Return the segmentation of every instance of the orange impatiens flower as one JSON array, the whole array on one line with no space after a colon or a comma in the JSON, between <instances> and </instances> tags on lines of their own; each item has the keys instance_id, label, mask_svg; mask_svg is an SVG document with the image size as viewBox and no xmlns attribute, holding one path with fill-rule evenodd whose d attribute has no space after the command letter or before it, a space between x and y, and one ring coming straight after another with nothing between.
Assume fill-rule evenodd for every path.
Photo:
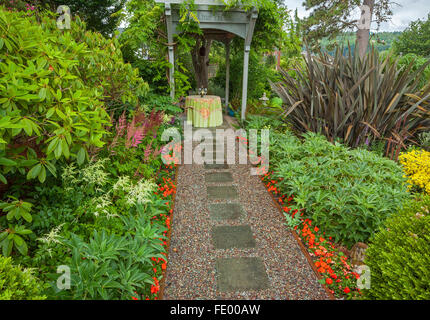
<instances>
[{"instance_id":1,"label":"orange impatiens flower","mask_svg":"<svg viewBox=\"0 0 430 320\"><path fill-rule=\"evenodd\" d=\"M155 277L153 277L154 283L154 285L151 285L151 292L152 294L156 294L159 290L160 288L158 279Z\"/></svg>"},{"instance_id":2,"label":"orange impatiens flower","mask_svg":"<svg viewBox=\"0 0 430 320\"><path fill-rule=\"evenodd\" d=\"M307 248L310 255L315 261L313 262L316 270L323 276L323 283L331 287L336 281L336 285L330 292L337 296L350 296L355 297L361 293L355 286L355 278L360 276L352 271L352 267L348 262L348 257L341 253L337 248L333 242L334 239L321 230L318 226L314 225L312 220L308 218L302 218L300 220L301 224L295 226L294 228L304 244ZM262 178L267 190L273 194L277 194L277 200L281 205L281 210L286 213L289 213L293 218L297 212L303 217L306 212L306 209L298 210L292 210L290 202L294 200L293 195L287 196L283 194L282 185L279 188L281 179L272 177L273 172L266 172Z\"/></svg>"}]
</instances>

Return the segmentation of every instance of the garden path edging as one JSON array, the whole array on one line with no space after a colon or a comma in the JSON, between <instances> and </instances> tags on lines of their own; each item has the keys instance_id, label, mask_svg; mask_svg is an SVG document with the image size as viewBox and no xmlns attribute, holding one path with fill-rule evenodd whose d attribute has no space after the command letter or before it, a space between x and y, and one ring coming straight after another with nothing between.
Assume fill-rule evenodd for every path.
<instances>
[{"instance_id":1,"label":"garden path edging","mask_svg":"<svg viewBox=\"0 0 430 320\"><path fill-rule=\"evenodd\" d=\"M294 229L292 229L288 231L290 231L297 242L302 252L306 258L308 262L318 279L324 279L321 275L317 270L315 266L311 256L310 256L308 251L298 235ZM278 202L276 200L273 194L267 190L267 187L266 189L267 191L270 195L273 201L279 212L282 216L283 217L282 209ZM324 284L320 284L324 289L331 300L337 300L333 294L330 291ZM262 182L264 186L264 182L262 181Z\"/></svg>"},{"instance_id":2,"label":"garden path edging","mask_svg":"<svg viewBox=\"0 0 430 320\"><path fill-rule=\"evenodd\" d=\"M173 222L173 216L175 207L177 190L176 188L174 195L173 193L172 202L172 208L171 206L172 211L169 216L171 223L170 227L167 234L166 259L167 264L168 266L169 261L170 242L171 238L171 233ZM165 284L165 277L167 268L163 271L163 275L160 284L160 290L158 296L158 300L162 300L163 299ZM174 181L175 187L177 186L177 182L178 176L179 166L175 166L175 176Z\"/></svg>"}]
</instances>

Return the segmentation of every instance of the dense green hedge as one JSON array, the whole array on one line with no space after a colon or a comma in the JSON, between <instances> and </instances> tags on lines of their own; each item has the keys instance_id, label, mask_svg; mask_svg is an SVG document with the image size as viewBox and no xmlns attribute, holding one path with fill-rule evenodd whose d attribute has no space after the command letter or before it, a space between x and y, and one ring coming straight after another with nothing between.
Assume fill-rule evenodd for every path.
<instances>
[{"instance_id":1,"label":"dense green hedge","mask_svg":"<svg viewBox=\"0 0 430 320\"><path fill-rule=\"evenodd\" d=\"M384 227L372 238L371 243L366 252L366 264L370 267L371 275L371 285L370 290L366 290L365 297L369 299L405 299L409 300L430 299L430 217L430 195L416 201L412 201L406 208L387 220Z\"/></svg>"},{"instance_id":2,"label":"dense green hedge","mask_svg":"<svg viewBox=\"0 0 430 320\"><path fill-rule=\"evenodd\" d=\"M350 149L339 143L333 144L327 141L325 137L312 133L303 134L305 140L301 141L288 131L282 134L271 134L270 171L274 171L274 177L283 179L279 184L282 193L294 195L294 200L297 209L304 209L304 216L313 220L318 227L325 231L327 236L332 236L334 240L350 247L357 242L366 242L390 214L397 212L409 195L406 188L402 170L395 162L363 149Z\"/></svg>"}]
</instances>

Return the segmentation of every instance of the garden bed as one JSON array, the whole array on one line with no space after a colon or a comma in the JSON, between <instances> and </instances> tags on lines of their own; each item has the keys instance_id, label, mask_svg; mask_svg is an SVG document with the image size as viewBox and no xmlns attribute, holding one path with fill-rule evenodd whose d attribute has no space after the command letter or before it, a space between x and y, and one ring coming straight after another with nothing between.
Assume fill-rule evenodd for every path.
<instances>
[{"instance_id":1,"label":"garden bed","mask_svg":"<svg viewBox=\"0 0 430 320\"><path fill-rule=\"evenodd\" d=\"M302 250L320 281L330 297L339 299L348 298L346 299L356 298L361 294L356 285L356 281L360 275L352 271L352 267L348 262L348 257L336 248L330 237L328 240L324 238L325 232L321 232L317 226L312 226L312 220L300 218L300 224L293 226L290 230L298 242ZM290 205L294 200L293 196L284 195L277 189L276 185L278 181L273 179L270 173L266 173L261 179L280 211L285 216L290 216L294 218L296 214L304 215L296 210L291 210Z\"/></svg>"},{"instance_id":2,"label":"garden bed","mask_svg":"<svg viewBox=\"0 0 430 320\"><path fill-rule=\"evenodd\" d=\"M171 224L170 224L173 219L174 208L175 208L176 191L178 172L178 167L176 164L175 169L174 178L174 182L173 184L175 188L175 191L172 196L171 202L172 206L169 212L168 221L170 222L166 224L168 231L166 235L167 236L166 253L166 258L168 261L168 255L170 246L171 234ZM158 301L163 299L164 290L165 286L165 270L167 269L167 265L161 270L163 270L163 274L161 280L159 293L157 297ZM166 185L164 186L160 186L160 191L166 192L165 191L164 189L162 190Z\"/></svg>"}]
</instances>

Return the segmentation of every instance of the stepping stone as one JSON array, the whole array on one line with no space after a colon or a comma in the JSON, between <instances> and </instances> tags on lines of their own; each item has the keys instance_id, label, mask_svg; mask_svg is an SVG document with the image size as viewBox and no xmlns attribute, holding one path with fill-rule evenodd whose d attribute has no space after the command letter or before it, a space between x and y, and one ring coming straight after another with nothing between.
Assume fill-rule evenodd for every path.
<instances>
[{"instance_id":1,"label":"stepping stone","mask_svg":"<svg viewBox=\"0 0 430 320\"><path fill-rule=\"evenodd\" d=\"M215 249L246 248L255 248L256 245L255 240L250 226L246 225L244 226L216 226L212 228L212 238L214 245Z\"/></svg>"},{"instance_id":2,"label":"stepping stone","mask_svg":"<svg viewBox=\"0 0 430 320\"><path fill-rule=\"evenodd\" d=\"M232 199L237 199L238 197L238 193L236 187L232 186L208 186L207 189L208 199L210 200L223 199L221 200Z\"/></svg>"},{"instance_id":3,"label":"stepping stone","mask_svg":"<svg viewBox=\"0 0 430 320\"><path fill-rule=\"evenodd\" d=\"M212 170L216 169L217 170L224 169L228 169L229 167L226 163L222 164L218 164L214 163L215 164L205 164L204 167L205 169Z\"/></svg>"},{"instance_id":4,"label":"stepping stone","mask_svg":"<svg viewBox=\"0 0 430 320\"><path fill-rule=\"evenodd\" d=\"M218 290L223 292L232 291L261 290L267 289L269 286L269 282L263 261L259 258L251 257L243 257L239 258L225 258L217 259L216 263L217 277L217 284Z\"/></svg>"},{"instance_id":5,"label":"stepping stone","mask_svg":"<svg viewBox=\"0 0 430 320\"><path fill-rule=\"evenodd\" d=\"M239 204L235 203L229 204L230 203L226 203L222 204L209 204L208 208L211 219L216 221L223 220L234 220L239 218L243 212L242 206Z\"/></svg>"},{"instance_id":6,"label":"stepping stone","mask_svg":"<svg viewBox=\"0 0 430 320\"><path fill-rule=\"evenodd\" d=\"M222 183L233 182L233 178L230 172L215 172L213 173L208 173L205 175L205 179L206 183Z\"/></svg>"}]
</instances>

